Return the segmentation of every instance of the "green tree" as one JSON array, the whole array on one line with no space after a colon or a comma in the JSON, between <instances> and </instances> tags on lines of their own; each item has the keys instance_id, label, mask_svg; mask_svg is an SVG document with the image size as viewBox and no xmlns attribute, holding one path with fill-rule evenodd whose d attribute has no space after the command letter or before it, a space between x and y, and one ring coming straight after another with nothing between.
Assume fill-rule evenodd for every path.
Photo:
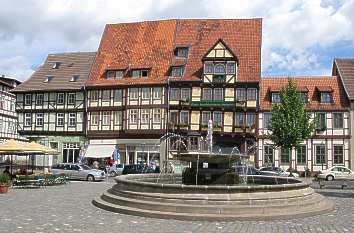
<instances>
[{"instance_id":1,"label":"green tree","mask_svg":"<svg viewBox=\"0 0 354 233\"><path fill-rule=\"evenodd\" d=\"M275 147L281 147L282 149L291 150L292 148L296 148L299 144L311 136L315 128L314 122L310 119L310 115L307 111L305 107L305 103L304 99L299 91L297 91L296 85L292 79L288 79L288 84L282 88L280 94L281 102L278 104L273 104L271 112L272 113L271 124L269 128L269 133L267 136L267 138L273 141ZM290 171L291 169L291 155L290 153Z\"/></svg>"}]
</instances>

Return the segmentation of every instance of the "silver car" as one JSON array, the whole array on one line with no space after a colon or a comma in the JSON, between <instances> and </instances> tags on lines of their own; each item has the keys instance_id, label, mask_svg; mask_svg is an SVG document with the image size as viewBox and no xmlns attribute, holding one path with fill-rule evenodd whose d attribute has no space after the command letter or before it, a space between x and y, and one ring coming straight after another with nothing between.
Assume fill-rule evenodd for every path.
<instances>
[{"instance_id":1,"label":"silver car","mask_svg":"<svg viewBox=\"0 0 354 233\"><path fill-rule=\"evenodd\" d=\"M320 171L317 177L317 178L321 179L325 179L329 181L331 181L335 179L354 179L354 175L353 171L343 166L334 166L330 168L325 170Z\"/></svg>"},{"instance_id":2,"label":"silver car","mask_svg":"<svg viewBox=\"0 0 354 233\"><path fill-rule=\"evenodd\" d=\"M106 173L103 171L95 169L91 169L89 166L81 164L71 163L61 163L52 166L52 170L53 174L63 174L68 175L69 179L76 180L81 180L94 181L105 180L106 178Z\"/></svg>"}]
</instances>

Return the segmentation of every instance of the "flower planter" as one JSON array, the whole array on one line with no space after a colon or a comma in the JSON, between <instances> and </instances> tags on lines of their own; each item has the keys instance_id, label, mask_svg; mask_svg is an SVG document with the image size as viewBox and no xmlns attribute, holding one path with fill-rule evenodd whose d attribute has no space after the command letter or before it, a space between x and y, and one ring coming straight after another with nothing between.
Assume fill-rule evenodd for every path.
<instances>
[{"instance_id":1,"label":"flower planter","mask_svg":"<svg viewBox=\"0 0 354 233\"><path fill-rule=\"evenodd\" d=\"M10 185L4 184L0 184L0 193L7 193L9 189Z\"/></svg>"}]
</instances>

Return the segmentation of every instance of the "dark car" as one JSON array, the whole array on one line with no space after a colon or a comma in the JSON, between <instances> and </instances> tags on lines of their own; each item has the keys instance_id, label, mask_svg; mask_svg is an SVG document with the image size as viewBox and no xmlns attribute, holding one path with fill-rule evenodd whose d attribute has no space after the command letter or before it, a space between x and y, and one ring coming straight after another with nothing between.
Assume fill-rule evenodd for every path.
<instances>
[{"instance_id":1,"label":"dark car","mask_svg":"<svg viewBox=\"0 0 354 233\"><path fill-rule=\"evenodd\" d=\"M243 175L261 175L260 171L254 167L250 166L237 166L233 168L238 173L236 174Z\"/></svg>"},{"instance_id":2,"label":"dark car","mask_svg":"<svg viewBox=\"0 0 354 233\"><path fill-rule=\"evenodd\" d=\"M154 170L154 168L146 166L139 164L136 164L132 165L125 165L123 171L122 170L122 175L131 174L151 173L159 173L161 168L157 167Z\"/></svg>"}]
</instances>

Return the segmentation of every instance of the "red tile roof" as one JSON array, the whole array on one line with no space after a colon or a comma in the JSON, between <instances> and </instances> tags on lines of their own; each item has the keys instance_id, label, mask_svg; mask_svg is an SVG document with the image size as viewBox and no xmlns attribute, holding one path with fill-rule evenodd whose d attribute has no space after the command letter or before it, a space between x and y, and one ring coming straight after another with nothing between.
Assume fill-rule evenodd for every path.
<instances>
[{"instance_id":1,"label":"red tile roof","mask_svg":"<svg viewBox=\"0 0 354 233\"><path fill-rule=\"evenodd\" d=\"M354 58L336 58L333 65L332 74L333 75L339 76L342 80L345 87L346 92L348 96L351 100L354 100Z\"/></svg>"},{"instance_id":2,"label":"red tile roof","mask_svg":"<svg viewBox=\"0 0 354 233\"><path fill-rule=\"evenodd\" d=\"M308 90L309 103L307 104L307 108L314 110L340 110L349 109L349 102L344 91L342 84L339 78L335 76L302 76L300 77L265 77L261 79L260 88L260 106L261 110L270 110L272 105L271 102L270 89L275 90L273 89L281 90L281 88L287 85L289 78L295 81L295 84L304 89L305 86ZM329 90L330 87L333 97L333 103L328 104L320 103L319 96L319 90Z\"/></svg>"},{"instance_id":3,"label":"red tile roof","mask_svg":"<svg viewBox=\"0 0 354 233\"><path fill-rule=\"evenodd\" d=\"M166 83L172 65L182 65L183 60L177 61L174 57L174 49L181 45L189 47L188 57L186 60L185 72L181 80L200 80L202 71L202 56L221 38L237 57L239 61L238 74L238 81L243 82L257 82L260 80L261 64L261 51L262 19L191 19L189 20L168 20L152 21L133 23L109 24L105 28L98 51L87 86L107 85L132 84ZM131 79L128 74L122 79L118 80L105 80L105 71L109 69L121 69L126 67L131 67L142 68L151 67L149 78Z\"/></svg>"}]
</instances>

